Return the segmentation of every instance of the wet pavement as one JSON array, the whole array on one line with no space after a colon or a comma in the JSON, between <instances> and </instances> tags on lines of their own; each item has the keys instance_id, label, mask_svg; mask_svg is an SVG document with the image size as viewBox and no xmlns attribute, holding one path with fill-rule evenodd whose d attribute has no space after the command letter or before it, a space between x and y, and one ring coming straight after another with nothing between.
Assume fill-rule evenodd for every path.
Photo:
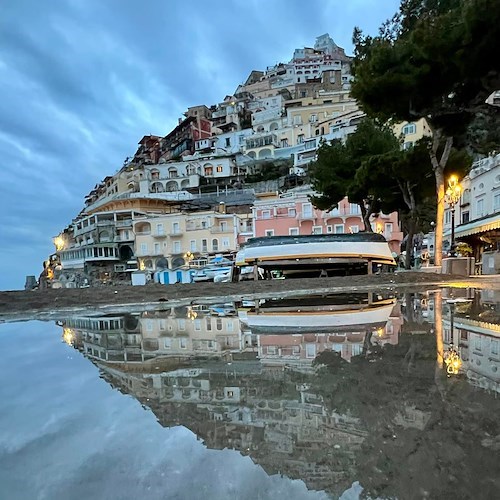
<instances>
[{"instance_id":1,"label":"wet pavement","mask_svg":"<svg viewBox=\"0 0 500 500\"><path fill-rule=\"evenodd\" d=\"M8 323L0 325L0 400L0 498L144 498L271 499L332 498L497 498L500 485L500 291L494 289L438 288L423 292L382 291L294 296L172 306L148 307L143 312L62 316L51 322Z\"/></svg>"}]
</instances>

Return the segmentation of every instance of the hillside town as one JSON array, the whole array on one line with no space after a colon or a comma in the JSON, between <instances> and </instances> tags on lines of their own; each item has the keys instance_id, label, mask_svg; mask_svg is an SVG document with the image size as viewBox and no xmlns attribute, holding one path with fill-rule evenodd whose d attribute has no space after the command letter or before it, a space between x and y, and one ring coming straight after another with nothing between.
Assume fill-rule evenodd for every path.
<instances>
[{"instance_id":1,"label":"hillside town","mask_svg":"<svg viewBox=\"0 0 500 500\"><path fill-rule=\"evenodd\" d=\"M335 139L343 141L354 132L365 114L350 93L352 58L326 34L316 38L314 46L295 49L289 62L251 71L246 81L215 105L196 105L187 109L175 128L164 136L146 135L139 140L136 153L125 161L115 174L105 176L86 196L82 210L54 239L55 251L46 261L40 278L27 277L26 288L75 288L113 284L144 284L154 281L167 284L229 278L227 272L215 273L214 268L226 271L234 263L237 253L249 239L274 236L343 235L371 231L384 237L394 258L398 258L405 235L398 212L373 214L366 228L359 203L351 203L347 197L338 200L337 207L327 211L316 208L311 201L312 190L308 168L316 159L319 146ZM454 237L469 244L478 264L483 260L483 252L496 249L500 224L500 155L493 154L474 164L468 176L461 180L462 191L460 202L446 208L444 220L444 250L450 250ZM424 119L394 124L394 132L405 150L431 133ZM433 231L419 239L417 252L433 260ZM494 261L490 273L498 272L499 261ZM478 265L475 270L487 272L486 267Z\"/></svg>"}]
</instances>

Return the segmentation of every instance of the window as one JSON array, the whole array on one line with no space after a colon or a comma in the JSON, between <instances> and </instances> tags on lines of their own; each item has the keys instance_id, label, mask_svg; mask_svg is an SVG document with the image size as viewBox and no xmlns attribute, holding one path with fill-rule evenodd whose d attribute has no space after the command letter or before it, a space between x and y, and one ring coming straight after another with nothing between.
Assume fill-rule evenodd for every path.
<instances>
[{"instance_id":1,"label":"window","mask_svg":"<svg viewBox=\"0 0 500 500\"><path fill-rule=\"evenodd\" d=\"M296 215L296 209L294 208L288 208L288 217L295 217Z\"/></svg>"},{"instance_id":2,"label":"window","mask_svg":"<svg viewBox=\"0 0 500 500\"><path fill-rule=\"evenodd\" d=\"M312 217L313 213L312 208L312 204L310 203L303 203L302 206L302 213L304 217Z\"/></svg>"},{"instance_id":3,"label":"window","mask_svg":"<svg viewBox=\"0 0 500 500\"><path fill-rule=\"evenodd\" d=\"M141 243L140 246L140 250L142 255L147 255L148 251L148 247L147 243Z\"/></svg>"},{"instance_id":4,"label":"window","mask_svg":"<svg viewBox=\"0 0 500 500\"><path fill-rule=\"evenodd\" d=\"M316 355L316 344L306 344L306 358L314 358Z\"/></svg>"},{"instance_id":5,"label":"window","mask_svg":"<svg viewBox=\"0 0 500 500\"><path fill-rule=\"evenodd\" d=\"M484 214L484 200L482 199L476 201L476 216L478 217L482 217Z\"/></svg>"},{"instance_id":6,"label":"window","mask_svg":"<svg viewBox=\"0 0 500 500\"><path fill-rule=\"evenodd\" d=\"M302 123L302 119L300 115L295 115L293 118L293 124L296 125L301 125Z\"/></svg>"},{"instance_id":7,"label":"window","mask_svg":"<svg viewBox=\"0 0 500 500\"><path fill-rule=\"evenodd\" d=\"M446 211L445 214L445 224L450 224L451 222L451 211Z\"/></svg>"},{"instance_id":8,"label":"window","mask_svg":"<svg viewBox=\"0 0 500 500\"><path fill-rule=\"evenodd\" d=\"M146 323L146 330L149 332L153 331L153 321L151 320L147 320Z\"/></svg>"},{"instance_id":9,"label":"window","mask_svg":"<svg viewBox=\"0 0 500 500\"><path fill-rule=\"evenodd\" d=\"M267 230L265 231L265 235L266 237L270 237L274 236L274 230Z\"/></svg>"},{"instance_id":10,"label":"window","mask_svg":"<svg viewBox=\"0 0 500 500\"><path fill-rule=\"evenodd\" d=\"M329 234L333 233L333 226L331 225L327 225L326 228L326 232Z\"/></svg>"},{"instance_id":11,"label":"window","mask_svg":"<svg viewBox=\"0 0 500 500\"><path fill-rule=\"evenodd\" d=\"M262 219L269 219L270 217L270 210L262 210L261 215L262 213Z\"/></svg>"},{"instance_id":12,"label":"window","mask_svg":"<svg viewBox=\"0 0 500 500\"><path fill-rule=\"evenodd\" d=\"M164 319L160 319L159 324L159 329L162 331L166 330L166 320Z\"/></svg>"},{"instance_id":13,"label":"window","mask_svg":"<svg viewBox=\"0 0 500 500\"><path fill-rule=\"evenodd\" d=\"M299 228L297 227L292 227L290 228L289 229L289 235L294 236L299 235Z\"/></svg>"},{"instance_id":14,"label":"window","mask_svg":"<svg viewBox=\"0 0 500 500\"><path fill-rule=\"evenodd\" d=\"M498 355L498 340L493 340L492 338L491 343L491 354Z\"/></svg>"},{"instance_id":15,"label":"window","mask_svg":"<svg viewBox=\"0 0 500 500\"><path fill-rule=\"evenodd\" d=\"M222 173L223 171L223 167L222 165L218 165L216 168L217 173Z\"/></svg>"},{"instance_id":16,"label":"window","mask_svg":"<svg viewBox=\"0 0 500 500\"><path fill-rule=\"evenodd\" d=\"M212 251L217 252L219 249L218 239L214 238L213 240L212 238Z\"/></svg>"},{"instance_id":17,"label":"window","mask_svg":"<svg viewBox=\"0 0 500 500\"><path fill-rule=\"evenodd\" d=\"M201 242L201 251L203 252L207 252L208 250L208 244L207 239L202 239Z\"/></svg>"},{"instance_id":18,"label":"window","mask_svg":"<svg viewBox=\"0 0 500 500\"><path fill-rule=\"evenodd\" d=\"M230 244L229 246L229 239L227 238L223 238L222 241L222 247L226 249L229 248Z\"/></svg>"},{"instance_id":19,"label":"window","mask_svg":"<svg viewBox=\"0 0 500 500\"><path fill-rule=\"evenodd\" d=\"M281 147L288 147L288 139L286 138L282 139L281 140Z\"/></svg>"},{"instance_id":20,"label":"window","mask_svg":"<svg viewBox=\"0 0 500 500\"><path fill-rule=\"evenodd\" d=\"M165 349L169 349L171 348L172 340L171 338L164 338L164 347Z\"/></svg>"},{"instance_id":21,"label":"window","mask_svg":"<svg viewBox=\"0 0 500 500\"><path fill-rule=\"evenodd\" d=\"M186 326L186 320L184 318L180 318L179 320L178 318L178 327L180 331L184 331Z\"/></svg>"},{"instance_id":22,"label":"window","mask_svg":"<svg viewBox=\"0 0 500 500\"><path fill-rule=\"evenodd\" d=\"M211 166L209 167L204 167L204 175L207 176L212 176L213 174L213 167Z\"/></svg>"},{"instance_id":23,"label":"window","mask_svg":"<svg viewBox=\"0 0 500 500\"><path fill-rule=\"evenodd\" d=\"M314 235L321 234L323 233L322 226L313 226L312 229L312 234Z\"/></svg>"},{"instance_id":24,"label":"window","mask_svg":"<svg viewBox=\"0 0 500 500\"><path fill-rule=\"evenodd\" d=\"M164 235L164 228L162 223L158 223L157 225L156 223L156 232L158 236Z\"/></svg>"},{"instance_id":25,"label":"window","mask_svg":"<svg viewBox=\"0 0 500 500\"><path fill-rule=\"evenodd\" d=\"M177 241L175 241L173 247L173 253L181 253L181 242Z\"/></svg>"},{"instance_id":26,"label":"window","mask_svg":"<svg viewBox=\"0 0 500 500\"><path fill-rule=\"evenodd\" d=\"M344 232L344 225L342 224L335 224L334 229L335 234L343 234Z\"/></svg>"},{"instance_id":27,"label":"window","mask_svg":"<svg viewBox=\"0 0 500 500\"><path fill-rule=\"evenodd\" d=\"M231 146L231 142L230 138L225 138L225 145L226 147L230 147Z\"/></svg>"},{"instance_id":28,"label":"window","mask_svg":"<svg viewBox=\"0 0 500 500\"><path fill-rule=\"evenodd\" d=\"M275 355L277 354L277 350L276 346L268 346L267 349L267 354L270 355Z\"/></svg>"},{"instance_id":29,"label":"window","mask_svg":"<svg viewBox=\"0 0 500 500\"><path fill-rule=\"evenodd\" d=\"M179 344L180 348L185 349L187 348L187 339L185 338L180 338L179 340Z\"/></svg>"},{"instance_id":30,"label":"window","mask_svg":"<svg viewBox=\"0 0 500 500\"><path fill-rule=\"evenodd\" d=\"M201 227L202 229L206 229L208 226L208 224L206 220L202 220L204 221L201 221Z\"/></svg>"},{"instance_id":31,"label":"window","mask_svg":"<svg viewBox=\"0 0 500 500\"><path fill-rule=\"evenodd\" d=\"M414 143L411 141L407 141L403 143L403 150L407 150L411 148L412 147Z\"/></svg>"},{"instance_id":32,"label":"window","mask_svg":"<svg viewBox=\"0 0 500 500\"><path fill-rule=\"evenodd\" d=\"M161 254L160 243L154 243L154 251L155 255L157 255Z\"/></svg>"},{"instance_id":33,"label":"window","mask_svg":"<svg viewBox=\"0 0 500 500\"><path fill-rule=\"evenodd\" d=\"M201 320L199 319L195 319L194 322L194 330L196 331L200 331L201 329Z\"/></svg>"},{"instance_id":34,"label":"window","mask_svg":"<svg viewBox=\"0 0 500 500\"><path fill-rule=\"evenodd\" d=\"M403 127L402 132L404 135L415 134L416 132L416 125L412 123L409 123Z\"/></svg>"},{"instance_id":35,"label":"window","mask_svg":"<svg viewBox=\"0 0 500 500\"><path fill-rule=\"evenodd\" d=\"M211 331L212 329L211 321L211 317L206 317L206 329L207 331Z\"/></svg>"},{"instance_id":36,"label":"window","mask_svg":"<svg viewBox=\"0 0 500 500\"><path fill-rule=\"evenodd\" d=\"M500 193L494 196L493 204L493 208L495 212L500 210Z\"/></svg>"},{"instance_id":37,"label":"window","mask_svg":"<svg viewBox=\"0 0 500 500\"><path fill-rule=\"evenodd\" d=\"M317 115L315 114L311 114L309 120L311 122L316 122L317 120Z\"/></svg>"},{"instance_id":38,"label":"window","mask_svg":"<svg viewBox=\"0 0 500 500\"><path fill-rule=\"evenodd\" d=\"M179 234L180 232L180 226L179 222L173 222L172 227L172 233L175 234Z\"/></svg>"},{"instance_id":39,"label":"window","mask_svg":"<svg viewBox=\"0 0 500 500\"><path fill-rule=\"evenodd\" d=\"M384 235L386 238L390 238L393 231L393 224L391 223L385 223L384 234Z\"/></svg>"},{"instance_id":40,"label":"window","mask_svg":"<svg viewBox=\"0 0 500 500\"><path fill-rule=\"evenodd\" d=\"M462 224L468 223L470 219L469 212L470 211L465 211L467 212L462 212Z\"/></svg>"},{"instance_id":41,"label":"window","mask_svg":"<svg viewBox=\"0 0 500 500\"><path fill-rule=\"evenodd\" d=\"M349 213L351 214L355 214L357 215L361 213L361 210L359 205L358 204L350 203L349 206Z\"/></svg>"},{"instance_id":42,"label":"window","mask_svg":"<svg viewBox=\"0 0 500 500\"><path fill-rule=\"evenodd\" d=\"M192 252L196 252L196 246L197 248L196 241L197 240L190 240L190 251Z\"/></svg>"},{"instance_id":43,"label":"window","mask_svg":"<svg viewBox=\"0 0 500 500\"><path fill-rule=\"evenodd\" d=\"M222 318L219 318L219 316L216 320L216 328L219 332L220 331L223 329Z\"/></svg>"},{"instance_id":44,"label":"window","mask_svg":"<svg viewBox=\"0 0 500 500\"><path fill-rule=\"evenodd\" d=\"M349 229L351 233L358 233L359 231L359 225L351 225Z\"/></svg>"},{"instance_id":45,"label":"window","mask_svg":"<svg viewBox=\"0 0 500 500\"><path fill-rule=\"evenodd\" d=\"M221 221L220 224L220 228L221 232L226 232L227 230L227 222Z\"/></svg>"},{"instance_id":46,"label":"window","mask_svg":"<svg viewBox=\"0 0 500 500\"><path fill-rule=\"evenodd\" d=\"M305 138L304 134L299 134L297 138L297 144L301 144L304 143Z\"/></svg>"}]
</instances>

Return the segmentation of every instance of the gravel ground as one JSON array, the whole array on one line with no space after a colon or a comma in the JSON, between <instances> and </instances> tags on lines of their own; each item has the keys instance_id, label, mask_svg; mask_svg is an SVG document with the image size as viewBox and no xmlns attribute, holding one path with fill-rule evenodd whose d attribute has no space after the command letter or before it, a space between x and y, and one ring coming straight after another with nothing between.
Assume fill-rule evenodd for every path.
<instances>
[{"instance_id":1,"label":"gravel ground","mask_svg":"<svg viewBox=\"0 0 500 500\"><path fill-rule=\"evenodd\" d=\"M182 305L188 303L208 303L232 301L259 296L265 298L315 293L337 293L369 290L396 289L400 290L419 289L446 285L463 287L468 286L480 288L499 288L500 284L494 276L461 277L440 274L416 272L398 272L386 274L323 278L258 281L248 281L233 283L202 283L169 285L151 284L144 286L130 286L77 289L57 289L26 291L0 291L0 321L32 319L52 317L58 313L84 311L99 314L110 312L121 312L144 308L146 304L150 307L161 305Z\"/></svg>"}]
</instances>

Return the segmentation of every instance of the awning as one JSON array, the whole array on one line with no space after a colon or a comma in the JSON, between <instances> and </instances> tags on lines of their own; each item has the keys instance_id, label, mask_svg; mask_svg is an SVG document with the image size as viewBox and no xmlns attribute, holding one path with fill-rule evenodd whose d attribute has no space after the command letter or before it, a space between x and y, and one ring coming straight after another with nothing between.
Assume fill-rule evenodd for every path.
<instances>
[{"instance_id":1,"label":"awning","mask_svg":"<svg viewBox=\"0 0 500 500\"><path fill-rule=\"evenodd\" d=\"M493 230L500 229L500 212L492 216L460 225L455 228L455 236L456 238L468 236L474 234L482 233Z\"/></svg>"}]
</instances>

